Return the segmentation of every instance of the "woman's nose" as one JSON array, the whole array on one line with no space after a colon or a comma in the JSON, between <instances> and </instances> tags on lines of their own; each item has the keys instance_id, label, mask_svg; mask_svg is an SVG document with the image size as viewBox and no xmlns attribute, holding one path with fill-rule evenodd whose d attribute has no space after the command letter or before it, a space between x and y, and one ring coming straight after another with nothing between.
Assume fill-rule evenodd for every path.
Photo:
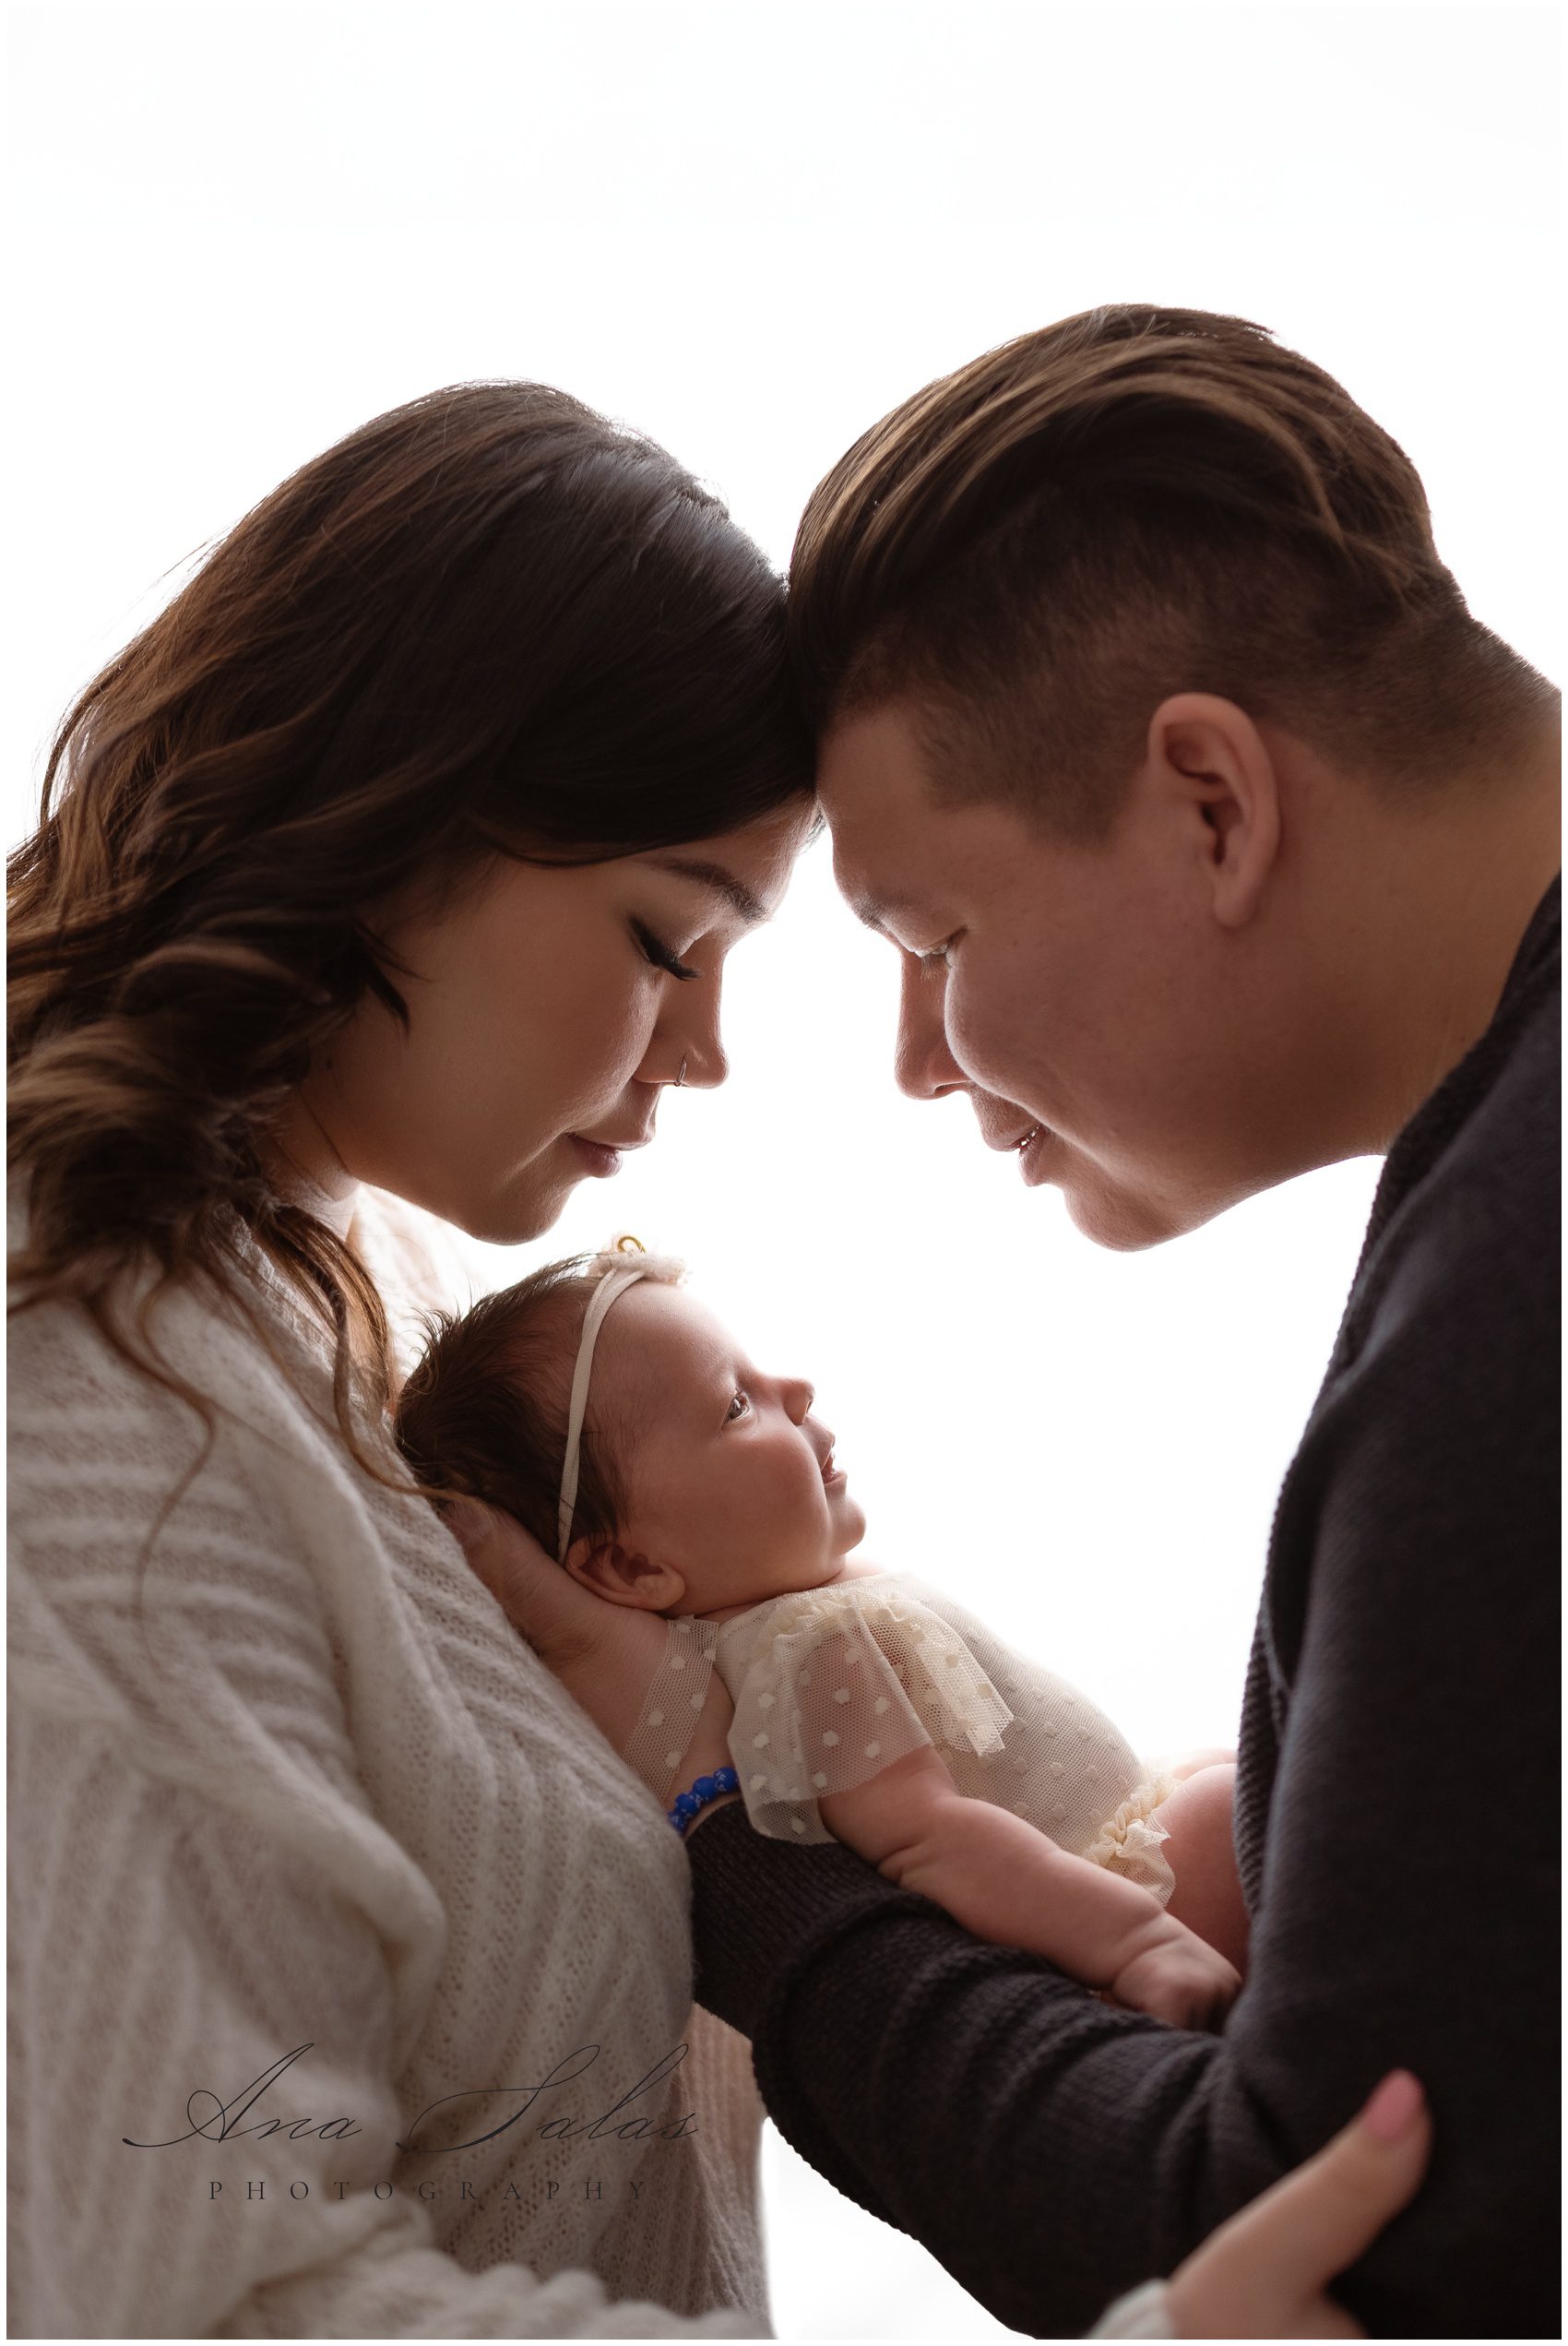
<instances>
[{"instance_id":1,"label":"woman's nose","mask_svg":"<svg viewBox=\"0 0 1568 2346\"><path fill-rule=\"evenodd\" d=\"M636 1076L648 1084L710 1089L725 1081L730 1066L720 1036L719 981L717 971L710 979L671 989L672 998L663 1007Z\"/></svg>"},{"instance_id":2,"label":"woman's nose","mask_svg":"<svg viewBox=\"0 0 1568 2346\"><path fill-rule=\"evenodd\" d=\"M683 1081L687 1087L713 1088L725 1081L730 1068L720 1032L720 978L717 970L708 978L682 990L682 997L671 1007L671 1025L684 1059L685 1072Z\"/></svg>"},{"instance_id":3,"label":"woman's nose","mask_svg":"<svg viewBox=\"0 0 1568 2346\"><path fill-rule=\"evenodd\" d=\"M969 1082L948 1048L944 1019L944 973L927 971L912 957L906 957L903 970L894 1066L895 1078L900 1090L914 1099L937 1099L956 1090L969 1090Z\"/></svg>"}]
</instances>

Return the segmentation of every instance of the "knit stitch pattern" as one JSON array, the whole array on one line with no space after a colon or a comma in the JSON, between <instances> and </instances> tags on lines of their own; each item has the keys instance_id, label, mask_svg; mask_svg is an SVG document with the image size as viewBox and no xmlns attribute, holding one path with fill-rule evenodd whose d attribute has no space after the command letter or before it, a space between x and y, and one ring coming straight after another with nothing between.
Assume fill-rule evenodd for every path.
<instances>
[{"instance_id":1,"label":"knit stitch pattern","mask_svg":"<svg viewBox=\"0 0 1568 2346\"><path fill-rule=\"evenodd\" d=\"M425 1501L377 1486L332 1430L322 1339L256 1266L279 1361L220 1304L177 1289L151 1321L163 1353L218 1409L209 1455L192 1411L116 1357L77 1306L49 1303L11 1322L10 2334L30 2336L769 2337L757 2197L759 2111L745 2040L693 2006L687 1856L653 1798L509 1625ZM403 1244L397 1220L366 1197L353 1235L382 1279ZM308 2047L245 2106L245 2090L299 2047ZM393 1319L413 1340L407 1297Z\"/></svg>"}]
</instances>

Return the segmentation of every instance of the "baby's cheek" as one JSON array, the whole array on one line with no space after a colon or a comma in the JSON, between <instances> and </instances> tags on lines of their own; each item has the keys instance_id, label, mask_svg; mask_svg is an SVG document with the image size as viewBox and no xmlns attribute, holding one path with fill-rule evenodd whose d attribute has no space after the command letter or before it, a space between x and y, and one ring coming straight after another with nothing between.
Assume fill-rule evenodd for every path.
<instances>
[{"instance_id":1,"label":"baby's cheek","mask_svg":"<svg viewBox=\"0 0 1568 2346\"><path fill-rule=\"evenodd\" d=\"M820 1471L812 1461L804 1469L797 1468L779 1479L778 1515L799 1531L809 1534L819 1529L826 1514L826 1495Z\"/></svg>"}]
</instances>

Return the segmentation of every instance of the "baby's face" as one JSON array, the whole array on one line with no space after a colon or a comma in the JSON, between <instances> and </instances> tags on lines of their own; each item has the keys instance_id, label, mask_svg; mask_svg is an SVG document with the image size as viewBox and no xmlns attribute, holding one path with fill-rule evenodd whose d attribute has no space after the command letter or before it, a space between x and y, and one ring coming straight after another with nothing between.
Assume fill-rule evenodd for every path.
<instances>
[{"instance_id":1,"label":"baby's face","mask_svg":"<svg viewBox=\"0 0 1568 2346\"><path fill-rule=\"evenodd\" d=\"M715 1317L678 1287L643 1280L622 1295L608 1316L597 1352L589 1415L616 1441L632 1428L630 1450L623 1453L630 1513L619 1534L621 1546L680 1578L683 1587L659 1599L659 1610L706 1614L826 1583L864 1533L866 1519L832 1459L834 1435L810 1413L814 1388L802 1379L766 1374L755 1367Z\"/></svg>"}]
</instances>

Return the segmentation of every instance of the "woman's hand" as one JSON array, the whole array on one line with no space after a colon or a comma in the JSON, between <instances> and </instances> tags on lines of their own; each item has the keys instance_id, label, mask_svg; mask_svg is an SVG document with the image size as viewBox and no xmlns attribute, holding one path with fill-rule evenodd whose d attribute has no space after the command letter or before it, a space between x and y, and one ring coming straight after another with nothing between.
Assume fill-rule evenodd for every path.
<instances>
[{"instance_id":1,"label":"woman's hand","mask_svg":"<svg viewBox=\"0 0 1568 2346\"><path fill-rule=\"evenodd\" d=\"M518 1631L621 1756L638 1723L647 1690L666 1654L668 1631L664 1616L600 1598L564 1571L516 1519L467 1497L447 1500L442 1512L477 1577L488 1588ZM727 1736L734 1706L718 1670L711 1673L706 1702L679 1768L648 1787L666 1805L699 1774L731 1764Z\"/></svg>"},{"instance_id":2,"label":"woman's hand","mask_svg":"<svg viewBox=\"0 0 1568 2346\"><path fill-rule=\"evenodd\" d=\"M1222 2225L1182 2265L1167 2285L1166 2305L1175 2336L1207 2339L1361 2338L1367 2333L1326 2293L1329 2281L1364 2252L1388 2222L1410 2202L1426 2174L1432 2129L1420 2085L1408 2072L1396 2071L1383 2080L1360 2114L1322 2150Z\"/></svg>"}]
</instances>

